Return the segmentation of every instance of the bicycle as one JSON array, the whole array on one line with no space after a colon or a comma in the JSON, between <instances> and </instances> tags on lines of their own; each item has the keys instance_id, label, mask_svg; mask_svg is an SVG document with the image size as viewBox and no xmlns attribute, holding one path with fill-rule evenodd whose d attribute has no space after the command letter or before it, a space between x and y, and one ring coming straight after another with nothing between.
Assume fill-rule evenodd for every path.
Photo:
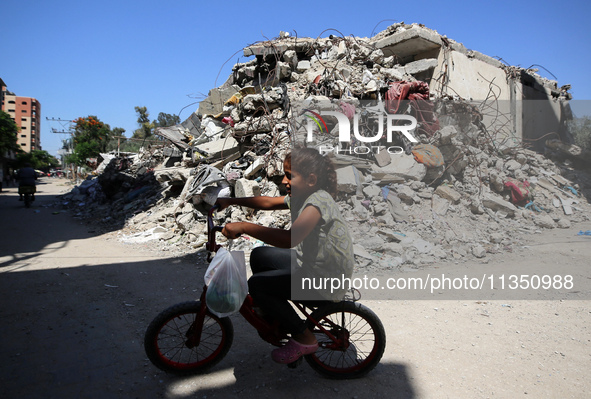
<instances>
[{"instance_id":1,"label":"bicycle","mask_svg":"<svg viewBox=\"0 0 591 399\"><path fill-rule=\"evenodd\" d=\"M315 371L328 378L339 379L357 378L365 375L377 366L383 355L386 344L386 337L384 327L376 314L354 298L337 302L308 303L292 301L293 305L305 316L308 327L316 336L319 346L316 352L303 357ZM230 349L234 336L233 325L229 317L220 318L209 311L205 302L207 286L204 287L199 300L179 303L164 310L149 324L144 337L144 346L147 356L154 365L165 372L178 375L186 375L202 373L220 362ZM276 320L270 320L257 312L255 302L248 294L239 312L255 329L262 339L278 348L287 342L288 336L280 327ZM213 219L214 207L209 211L207 220L208 236L206 248L209 252L208 260L211 261L211 254L217 251L221 246L215 243L215 233L222 231L222 226L214 226ZM302 357L287 366L293 369L302 363Z\"/></svg>"}]
</instances>

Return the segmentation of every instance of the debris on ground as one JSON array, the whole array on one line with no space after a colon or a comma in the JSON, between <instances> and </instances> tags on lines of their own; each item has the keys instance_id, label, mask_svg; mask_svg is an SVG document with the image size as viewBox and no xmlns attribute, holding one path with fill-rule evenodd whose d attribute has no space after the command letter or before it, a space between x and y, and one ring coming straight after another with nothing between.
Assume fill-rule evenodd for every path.
<instances>
[{"instance_id":1,"label":"debris on ground","mask_svg":"<svg viewBox=\"0 0 591 399\"><path fill-rule=\"evenodd\" d=\"M334 104L352 120L363 101L388 114L412 115L419 122L415 131L418 143L400 139L398 152L346 153L333 128L313 143L343 150L329 153L337 168L340 206L355 238L355 254L359 268L399 269L444 261L459 261L517 249L526 237L543 229L564 228L589 219L591 178L580 150L570 142L562 112L567 113L570 87L538 76L535 70L515 67L476 52L421 25L397 23L369 39L356 37L300 38L285 35L244 48L244 55L254 59L234 65L231 76L222 86L212 89L196 111L181 124L155 130L168 144L132 156L105 154L96 175L88 178L59 200L62 207L71 208L79 217L107 230L117 225L122 242L148 243L158 250L186 253L202 250L206 239L206 213L217 198L231 196L282 195L283 160L299 134L294 124L298 104ZM219 223L244 220L283 229L291 222L287 211L257 211L233 207L218 214ZM524 105L531 98L540 98L554 118L536 123L516 117L508 92L519 86ZM234 243L247 251L263 243L246 236Z\"/></svg>"}]
</instances>

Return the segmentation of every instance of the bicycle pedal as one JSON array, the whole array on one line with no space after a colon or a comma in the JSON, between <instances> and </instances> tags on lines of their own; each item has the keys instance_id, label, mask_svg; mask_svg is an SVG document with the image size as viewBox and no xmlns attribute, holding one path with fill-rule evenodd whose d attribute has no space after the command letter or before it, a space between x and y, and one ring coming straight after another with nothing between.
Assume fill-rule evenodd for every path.
<instances>
[{"instance_id":1,"label":"bicycle pedal","mask_svg":"<svg viewBox=\"0 0 591 399\"><path fill-rule=\"evenodd\" d=\"M287 364L287 367L293 369L297 368L302 362L303 360L303 356L302 356L295 361Z\"/></svg>"}]
</instances>

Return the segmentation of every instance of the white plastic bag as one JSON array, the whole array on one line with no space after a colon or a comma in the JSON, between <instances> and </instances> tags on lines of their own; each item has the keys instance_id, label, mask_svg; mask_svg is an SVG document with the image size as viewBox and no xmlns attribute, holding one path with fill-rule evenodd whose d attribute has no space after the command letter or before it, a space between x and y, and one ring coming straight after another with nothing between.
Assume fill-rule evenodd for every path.
<instances>
[{"instance_id":1,"label":"white plastic bag","mask_svg":"<svg viewBox=\"0 0 591 399\"><path fill-rule=\"evenodd\" d=\"M243 251L228 251L224 248L220 248L212 260L204 276L205 283L208 287L206 294L206 303L209 310L219 317L225 317L238 312L248 292L245 257Z\"/></svg>"}]
</instances>

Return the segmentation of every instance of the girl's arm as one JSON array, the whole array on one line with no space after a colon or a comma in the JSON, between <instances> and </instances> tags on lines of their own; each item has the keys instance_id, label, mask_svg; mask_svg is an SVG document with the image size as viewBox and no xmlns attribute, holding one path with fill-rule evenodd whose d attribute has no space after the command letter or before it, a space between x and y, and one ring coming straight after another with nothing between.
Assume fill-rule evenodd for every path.
<instances>
[{"instance_id":1,"label":"girl's arm","mask_svg":"<svg viewBox=\"0 0 591 399\"><path fill-rule=\"evenodd\" d=\"M291 248L290 230L266 227L248 222L237 222L235 223L228 223L223 227L222 234L228 238L234 239L243 234L245 234L258 239L270 245L281 248Z\"/></svg>"},{"instance_id":2,"label":"girl's arm","mask_svg":"<svg viewBox=\"0 0 591 399\"><path fill-rule=\"evenodd\" d=\"M247 222L230 223L225 225L222 232L226 237L234 239L243 234L246 234L262 241L270 245L281 248L292 248L302 242L305 238L321 220L321 215L318 209L313 206L308 206L302 212L292 225L291 229L288 230L266 227Z\"/></svg>"},{"instance_id":3,"label":"girl's arm","mask_svg":"<svg viewBox=\"0 0 591 399\"><path fill-rule=\"evenodd\" d=\"M308 206L304 208L304 209L293 223L291 229L291 243L292 247L296 246L304 240L316 226L321 220L322 216L319 210L314 206Z\"/></svg>"},{"instance_id":4,"label":"girl's arm","mask_svg":"<svg viewBox=\"0 0 591 399\"><path fill-rule=\"evenodd\" d=\"M272 210L289 209L285 203L284 197L278 197L258 196L256 197L232 198L217 198L216 204L220 206L220 210L224 209L231 205L236 205L261 210Z\"/></svg>"}]
</instances>

